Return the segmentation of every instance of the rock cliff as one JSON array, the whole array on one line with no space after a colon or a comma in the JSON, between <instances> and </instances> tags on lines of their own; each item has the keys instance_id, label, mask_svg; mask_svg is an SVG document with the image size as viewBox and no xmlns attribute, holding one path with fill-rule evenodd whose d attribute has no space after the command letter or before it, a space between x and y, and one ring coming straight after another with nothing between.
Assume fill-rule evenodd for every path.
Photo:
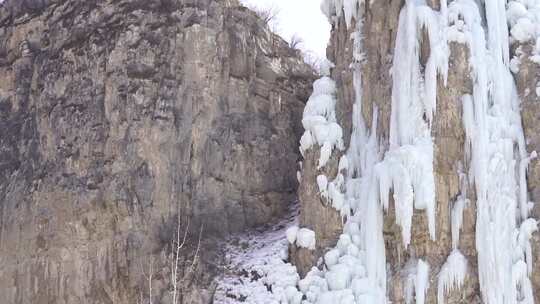
<instances>
[{"instance_id":1,"label":"rock cliff","mask_svg":"<svg viewBox=\"0 0 540 304\"><path fill-rule=\"evenodd\" d=\"M300 55L277 36L253 13L232 0L180 0L106 1L8 0L0 5L0 217L0 288L4 304L50 303L171 303L174 291L171 276L177 251L179 256L177 300L203 304L211 301L213 288L210 283L219 270L214 266L220 258L216 253L216 242L223 236L265 223L284 212L296 196L296 171L302 110L311 88L314 73L302 60ZM186 241L180 252L175 249L182 240Z\"/></svg>"},{"instance_id":2,"label":"rock cliff","mask_svg":"<svg viewBox=\"0 0 540 304\"><path fill-rule=\"evenodd\" d=\"M419 303L514 303L506 288L516 288L519 300L540 301L540 277L537 264L540 260L540 243L536 232L531 238L532 256L521 260L515 256L504 260L504 255L514 250L514 236L526 235L527 225L540 218L538 160L532 151L539 151L538 130L540 110L538 100L539 65L535 61L535 41L519 41L507 27L506 17L499 21L500 16L508 16L508 26L512 27L512 5L493 7L506 1L495 1L485 4L474 1L331 1L323 1L323 8L333 26L327 57L336 65L329 76L336 82L336 113L347 151L335 150L325 168L318 168L317 161L322 149L316 146L305 152L299 196L301 208L300 226L315 230L317 245L315 251L291 245L291 259L306 278L299 287L311 303L319 303L325 296L358 301L369 299L370 303L409 303L414 300ZM490 110L487 119L498 122L485 134L496 148L509 143L509 170L497 166L501 154L489 158L490 149L484 149L486 158L491 162L487 183L478 174L481 145L475 146L474 137L481 137L481 113L475 110L474 117L469 116L467 105L470 99L476 107L485 92ZM524 180L528 165L528 189L526 183L511 182L508 191L499 193L514 202L504 212L511 228L495 228L499 224L492 214L489 234L482 234L487 209L494 214L499 211L484 200L505 204L490 194L499 190L484 191L483 187L507 173L510 180ZM347 201L346 214L332 207L332 199L322 195L316 177L323 174L331 181L342 173L349 179L339 187ZM525 261L534 265L529 276L515 287L506 281ZM422 171L423 164L431 162L420 146L424 139L430 142L432 159L433 187L429 187L429 175ZM489 76L489 86L506 86L508 94L498 100L497 93L506 90L491 87L482 94L479 82L491 70L498 70L496 76ZM434 188L434 230L432 235L429 205L419 201L425 190ZM504 104L522 116L504 127L499 112ZM489 254L493 234L502 235L509 231L516 234ZM486 59L491 65L483 75L478 49L486 47L497 59ZM409 142L406 137L415 131L399 129L406 125L415 130L416 118L425 127ZM337 257L342 265L353 259L361 267L358 271L339 268ZM344 279L342 287L332 287L329 277ZM381 168L387 171L398 170L398 176L388 182L388 172L382 173ZM350 172L340 172L342 159L348 160ZM409 206L406 201L407 181L412 181ZM534 299L523 287L530 278ZM407 101L408 113L399 103L404 93ZM389 201L384 202L385 186L391 187ZM420 270L422 265L429 265L425 281ZM466 266L466 277L459 278L460 265ZM432 109L428 99L432 92L437 106ZM469 120L475 120L475 135L471 135ZM360 158L358 167L351 166L352 158ZM406 93L400 92L400 82L406 82ZM454 276L446 286L445 279L452 270ZM407 209L411 205L411 218L407 227ZM421 103L417 104L414 90L418 90ZM317 265L324 273L309 270ZM524 135L509 134L522 129ZM496 181L498 187L505 187L503 181ZM362 146L358 148L354 140L361 140ZM516 93L522 103L514 103ZM485 262L491 258L500 259L496 262ZM429 136L422 135L425 129L429 130ZM499 274L497 267L506 267Z\"/></svg>"},{"instance_id":3,"label":"rock cliff","mask_svg":"<svg viewBox=\"0 0 540 304\"><path fill-rule=\"evenodd\" d=\"M121 0L111 1L9 0L0 5L0 242L0 289L6 303L212 303L223 255L234 258L218 290L218 303L276 300L289 304L366 303L478 303L495 304L540 302L540 238L536 229L540 214L540 139L540 35L533 25L540 22L540 7L529 0L423 0L324 0L322 7L333 27L327 55L334 66L316 83L311 68L252 12L232 0ZM294 212L275 222L299 198L298 228ZM228 235L247 231L247 239L235 238L226 246L219 248ZM281 255L286 229L291 266Z\"/></svg>"}]
</instances>

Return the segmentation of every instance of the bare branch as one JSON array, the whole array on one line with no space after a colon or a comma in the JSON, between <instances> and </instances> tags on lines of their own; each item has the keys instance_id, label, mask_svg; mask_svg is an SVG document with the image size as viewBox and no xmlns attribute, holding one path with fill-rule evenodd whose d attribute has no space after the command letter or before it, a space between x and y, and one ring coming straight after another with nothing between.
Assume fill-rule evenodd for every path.
<instances>
[{"instance_id":1,"label":"bare branch","mask_svg":"<svg viewBox=\"0 0 540 304\"><path fill-rule=\"evenodd\" d=\"M297 50L299 50L302 45L303 45L304 41L298 34L294 34L291 38L289 44L290 48Z\"/></svg>"},{"instance_id":2,"label":"bare branch","mask_svg":"<svg viewBox=\"0 0 540 304\"><path fill-rule=\"evenodd\" d=\"M194 257L193 256L192 263L190 269L191 270L187 273L192 273L194 268L194 266L197 261L199 253L201 242L203 230L203 225L201 224L200 232L199 233L198 242Z\"/></svg>"},{"instance_id":3,"label":"bare branch","mask_svg":"<svg viewBox=\"0 0 540 304\"><path fill-rule=\"evenodd\" d=\"M254 8L255 13L261 18L266 25L267 25L271 22L276 20L280 12L280 9L275 5L273 5L268 7L262 8Z\"/></svg>"},{"instance_id":4,"label":"bare branch","mask_svg":"<svg viewBox=\"0 0 540 304\"><path fill-rule=\"evenodd\" d=\"M181 222L179 218L177 226L176 239L176 248L173 243L174 266L171 272L171 281L173 285L173 304L177 304L178 284L178 265L180 258L180 251L185 245L189 230L190 225L189 220L184 230L184 234L183 239L181 244L180 241L180 236Z\"/></svg>"},{"instance_id":5,"label":"bare branch","mask_svg":"<svg viewBox=\"0 0 540 304\"><path fill-rule=\"evenodd\" d=\"M188 241L189 233L190 224L189 219L187 225L183 227L180 219L178 219L177 225L174 237L172 237L171 243L172 249L167 258L170 262L170 279L172 298L171 304L177 304L184 303L183 295L185 290L192 281L191 280L194 276L196 266L198 261L201 248L203 229L203 225L201 225L198 237L197 247L194 250ZM154 259L152 256L147 267L143 267L141 262L142 274L147 283L149 298L146 303L153 304L153 298L154 288L153 284L154 272ZM141 291L141 303L143 303L143 296ZM193 250L192 255L186 251Z\"/></svg>"},{"instance_id":6,"label":"bare branch","mask_svg":"<svg viewBox=\"0 0 540 304\"><path fill-rule=\"evenodd\" d=\"M316 72L317 74L321 75L322 71L321 72L322 62L323 59L322 59L318 56L312 52L311 52L307 51L309 52L304 52L304 62L311 66Z\"/></svg>"},{"instance_id":7,"label":"bare branch","mask_svg":"<svg viewBox=\"0 0 540 304\"><path fill-rule=\"evenodd\" d=\"M141 267L143 275L143 277L147 280L148 284L149 300L149 304L153 304L153 289L152 284L154 272L154 259L152 255L150 258L150 263L149 267L148 272L146 272L144 267L141 262ZM142 291L140 295L141 299L141 303L143 303L143 298Z\"/></svg>"}]
</instances>

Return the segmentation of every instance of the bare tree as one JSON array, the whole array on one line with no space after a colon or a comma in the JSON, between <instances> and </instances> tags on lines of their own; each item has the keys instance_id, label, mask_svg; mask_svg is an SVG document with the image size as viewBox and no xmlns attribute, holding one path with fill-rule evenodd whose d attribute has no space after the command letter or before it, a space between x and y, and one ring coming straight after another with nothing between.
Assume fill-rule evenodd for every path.
<instances>
[{"instance_id":1,"label":"bare tree","mask_svg":"<svg viewBox=\"0 0 540 304\"><path fill-rule=\"evenodd\" d=\"M195 271L199 258L203 229L202 224L199 233L197 243L195 249L193 242L189 242L189 229L190 225L189 220L185 227L182 227L182 222L178 218L176 230L170 244L171 252L169 255L165 254L163 256L164 260L170 262L170 272L171 304L178 304L183 303L182 296L188 288L194 277ZM154 257L151 255L148 267L141 266L144 279L147 284L148 292L148 300L144 302L144 297L141 290L139 303L144 303L153 304L153 299L154 295L153 284L155 273Z\"/></svg>"},{"instance_id":2,"label":"bare tree","mask_svg":"<svg viewBox=\"0 0 540 304\"><path fill-rule=\"evenodd\" d=\"M177 304L178 284L178 265L180 258L180 253L185 245L187 237L189 230L189 221L187 227L184 231L184 235L181 243L180 241L181 233L181 225L179 220L178 222L176 234L176 237L172 244L173 252L173 258L171 261L171 282L173 285L173 304Z\"/></svg>"},{"instance_id":3,"label":"bare tree","mask_svg":"<svg viewBox=\"0 0 540 304\"><path fill-rule=\"evenodd\" d=\"M291 38L289 44L290 48L297 50L299 50L302 45L303 45L304 41L298 34L294 34Z\"/></svg>"},{"instance_id":4,"label":"bare tree","mask_svg":"<svg viewBox=\"0 0 540 304\"><path fill-rule=\"evenodd\" d=\"M148 286L148 302L146 303L153 304L153 287L152 287L154 272L154 257L150 255L150 261L148 265L148 271L146 271L144 266L141 262L141 268L144 279L147 282ZM144 298L142 290L140 293L140 300L138 300L138 303L144 303Z\"/></svg>"},{"instance_id":5,"label":"bare tree","mask_svg":"<svg viewBox=\"0 0 540 304\"><path fill-rule=\"evenodd\" d=\"M189 232L189 220L184 230L182 240L180 240L182 235L181 231L182 229L180 220L179 219L177 226L176 234L172 244L173 252L172 251L171 270L171 282L173 290L172 295L173 299L172 304L178 304L180 299L180 295L185 289L189 283L188 281L194 273L196 264L198 261L203 230L203 226L201 225L198 237L196 249L190 262L183 261L183 257L187 257L185 250L186 242Z\"/></svg>"},{"instance_id":6,"label":"bare tree","mask_svg":"<svg viewBox=\"0 0 540 304\"><path fill-rule=\"evenodd\" d=\"M321 69L322 65L322 59L314 53L310 51L307 51L303 53L304 62L311 66L315 72L319 75L323 74L322 73Z\"/></svg>"},{"instance_id":7,"label":"bare tree","mask_svg":"<svg viewBox=\"0 0 540 304\"><path fill-rule=\"evenodd\" d=\"M280 13L280 10L275 4L270 6L262 8L252 8L258 16L262 19L264 23L268 25L269 24L273 21L275 21Z\"/></svg>"}]
</instances>

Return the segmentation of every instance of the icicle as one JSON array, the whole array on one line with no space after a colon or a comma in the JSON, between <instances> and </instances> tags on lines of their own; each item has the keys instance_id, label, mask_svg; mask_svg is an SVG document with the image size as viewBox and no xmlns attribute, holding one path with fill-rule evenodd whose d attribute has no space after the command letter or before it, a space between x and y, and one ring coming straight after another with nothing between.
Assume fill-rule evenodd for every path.
<instances>
[{"instance_id":1,"label":"icicle","mask_svg":"<svg viewBox=\"0 0 540 304\"><path fill-rule=\"evenodd\" d=\"M527 269L527 273L529 276L532 272L533 265L532 264L532 250L530 242L531 237L534 232L538 231L538 225L535 219L526 219L521 225L519 231L517 242L517 246L515 246L519 248L519 252L518 258L526 261Z\"/></svg>"},{"instance_id":2,"label":"icicle","mask_svg":"<svg viewBox=\"0 0 540 304\"><path fill-rule=\"evenodd\" d=\"M334 95L336 88L333 80L325 76L316 81L313 86L313 92L304 109L302 123L305 131L300 141L300 149L302 155L316 143L320 144L320 156L318 164L319 169L325 166L331 156L333 149L337 148L340 150L344 150L342 135L342 128L336 123L335 110L335 106L336 100Z\"/></svg>"},{"instance_id":3,"label":"icicle","mask_svg":"<svg viewBox=\"0 0 540 304\"><path fill-rule=\"evenodd\" d=\"M331 18L335 13L335 5L334 0L322 0L320 8L324 15L326 15L329 20L331 19Z\"/></svg>"},{"instance_id":4,"label":"icicle","mask_svg":"<svg viewBox=\"0 0 540 304\"><path fill-rule=\"evenodd\" d=\"M441 268L438 277L437 296L437 300L438 304L444 304L444 295L452 290L456 290L460 289L464 282L467 275L467 261L460 251L455 248L448 257L446 261Z\"/></svg>"},{"instance_id":5,"label":"icicle","mask_svg":"<svg viewBox=\"0 0 540 304\"><path fill-rule=\"evenodd\" d=\"M326 176L324 175L318 175L316 181L317 179L317 183L319 191L320 196L325 199L328 199L329 194L328 193L328 180Z\"/></svg>"},{"instance_id":6,"label":"icicle","mask_svg":"<svg viewBox=\"0 0 540 304\"><path fill-rule=\"evenodd\" d=\"M534 160L537 156L536 151L533 151L529 157L522 158L520 163L519 170L519 174L520 182L519 180L520 196L520 205L521 219L526 220L529 215L529 204L527 192L527 169L531 160Z\"/></svg>"},{"instance_id":7,"label":"icicle","mask_svg":"<svg viewBox=\"0 0 540 304\"><path fill-rule=\"evenodd\" d=\"M463 96L463 121L467 136L466 151L470 146L470 176L475 185L477 197L476 246L478 254L478 270L482 299L486 304L515 303L519 300L529 304L532 299L526 289L530 282L525 270L525 275L518 266L516 271L509 271L519 265L526 264L527 242L516 241L516 235L521 235L517 228L516 219L527 217L526 187L525 175L527 159L519 109L519 101L514 82L508 67L508 37L504 4L504 0L484 1L488 25L488 40L485 39L480 13L474 1L470 0L456 0L449 5L449 16L454 37L462 37L470 48L473 86L473 96ZM534 231L528 224L523 227L525 232ZM519 207L522 216L517 217ZM524 224L532 222L525 220Z\"/></svg>"},{"instance_id":8,"label":"icicle","mask_svg":"<svg viewBox=\"0 0 540 304\"><path fill-rule=\"evenodd\" d=\"M508 30L506 22L506 0L490 0L484 2L488 27L489 48L494 54L497 60L502 60L506 66L509 64L509 49Z\"/></svg>"},{"instance_id":9,"label":"icicle","mask_svg":"<svg viewBox=\"0 0 540 304\"><path fill-rule=\"evenodd\" d=\"M357 14L358 10L357 6L358 4L358 0L344 0L343 7L344 15L347 27L348 28L351 26L352 20L357 18Z\"/></svg>"},{"instance_id":10,"label":"icicle","mask_svg":"<svg viewBox=\"0 0 540 304\"><path fill-rule=\"evenodd\" d=\"M377 165L380 183L381 202L386 210L388 203L387 192L393 189L397 223L401 226L404 245L408 247L414 208L427 211L429 231L432 240L436 235L436 214L435 185L433 169L433 143L431 137L431 124L436 106L437 75L441 74L446 79L448 64L448 49L444 32L441 28L447 23L440 20L440 14L434 11L423 2L407 1L400 14L392 71L393 78L391 122L390 127L390 150L386 153L383 164ZM423 27L427 27L431 49L424 76L421 72L418 36Z\"/></svg>"},{"instance_id":11,"label":"icicle","mask_svg":"<svg viewBox=\"0 0 540 304\"><path fill-rule=\"evenodd\" d=\"M467 137L466 156L470 163L470 181L475 183L477 201L477 244L480 286L485 304L516 303L518 298L527 303L532 300L528 275L531 268L530 236L536 229L536 222L525 220L518 229L516 224L518 205L522 212L528 208L526 188L526 170L528 162L519 112L519 103L509 68L508 34L503 0L485 1L488 30L486 39L480 12L474 0L441 1L441 12L435 12L422 1L408 0L400 14L392 71L393 81L389 149L382 158L376 132L378 109L374 109L371 130L366 126L362 115L361 64L363 59L361 44L362 22L357 0L324 0L323 7L328 17L344 17L348 28L354 18L358 21L353 35L353 82L355 95L351 141L345 157L340 160L338 174L332 182L320 180L320 191L329 198L334 207L350 210L343 234L336 248L325 254L326 270L312 270L299 285L309 303L326 303L332 301L386 303L386 263L383 232L383 209L388 209L389 193L393 189L397 223L401 226L405 245L409 244L414 209L426 210L431 239L435 239L435 186L433 168L433 142L431 138L431 125L436 110L437 78L441 75L446 84L449 52L448 41L466 43L470 50L471 78L474 82L472 95L463 96L463 122ZM318 167L324 166L334 148L342 149L342 131L335 119L335 84L324 76L314 88L314 94L306 106L303 122L306 132L301 142L302 152L316 144L322 147ZM466 274L467 261L457 249L464 210L467 201L464 185L461 193L452 210L452 253L439 273L438 300L443 302L444 292L462 284ZM415 265L407 293L410 302L414 291L417 303L424 303L429 280L429 266L420 260ZM421 67L419 39L422 29L427 29L431 51L425 67Z\"/></svg>"},{"instance_id":12,"label":"icicle","mask_svg":"<svg viewBox=\"0 0 540 304\"><path fill-rule=\"evenodd\" d=\"M463 219L463 212L467 202L466 198L462 197L459 197L454 204L451 214L451 220L452 248L457 249L459 242L459 237Z\"/></svg>"},{"instance_id":13,"label":"icicle","mask_svg":"<svg viewBox=\"0 0 540 304\"><path fill-rule=\"evenodd\" d=\"M451 213L451 224L452 246L453 250L458 248L460 232L463 220L463 212L469 203L469 201L467 198L467 189L468 185L466 175L460 172L460 184L461 194L457 198L453 206Z\"/></svg>"},{"instance_id":14,"label":"icicle","mask_svg":"<svg viewBox=\"0 0 540 304\"><path fill-rule=\"evenodd\" d=\"M429 287L429 264L420 259L416 261L409 261L407 266L405 267L406 271L405 284L405 304L411 304L413 297L414 292L415 304L424 304L427 291Z\"/></svg>"},{"instance_id":15,"label":"icicle","mask_svg":"<svg viewBox=\"0 0 540 304\"><path fill-rule=\"evenodd\" d=\"M528 277L527 270L527 265L521 259L512 266L511 277L512 282L511 299L524 299L518 302L521 304L534 304L534 300L533 289L532 285Z\"/></svg>"},{"instance_id":16,"label":"icicle","mask_svg":"<svg viewBox=\"0 0 540 304\"><path fill-rule=\"evenodd\" d=\"M424 304L427 291L429 287L429 264L428 264L422 260L418 261L415 286L415 290L416 304Z\"/></svg>"}]
</instances>

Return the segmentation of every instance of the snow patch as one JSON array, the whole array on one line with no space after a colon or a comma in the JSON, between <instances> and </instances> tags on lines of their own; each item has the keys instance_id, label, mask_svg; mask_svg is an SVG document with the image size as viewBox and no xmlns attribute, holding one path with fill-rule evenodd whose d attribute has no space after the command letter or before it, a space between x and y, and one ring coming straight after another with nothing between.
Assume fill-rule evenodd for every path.
<instances>
[{"instance_id":1,"label":"snow patch","mask_svg":"<svg viewBox=\"0 0 540 304\"><path fill-rule=\"evenodd\" d=\"M230 237L225 245L224 251L227 253L225 258L227 262L223 267L225 274L217 280L217 287L213 303L220 304L301 304L302 298L302 293L298 291L296 287L300 279L296 267L286 262L287 256L288 238L293 230L287 229L287 239L285 234L286 227L296 227L298 210L292 210L290 217L275 223L263 232L253 231Z\"/></svg>"}]
</instances>

